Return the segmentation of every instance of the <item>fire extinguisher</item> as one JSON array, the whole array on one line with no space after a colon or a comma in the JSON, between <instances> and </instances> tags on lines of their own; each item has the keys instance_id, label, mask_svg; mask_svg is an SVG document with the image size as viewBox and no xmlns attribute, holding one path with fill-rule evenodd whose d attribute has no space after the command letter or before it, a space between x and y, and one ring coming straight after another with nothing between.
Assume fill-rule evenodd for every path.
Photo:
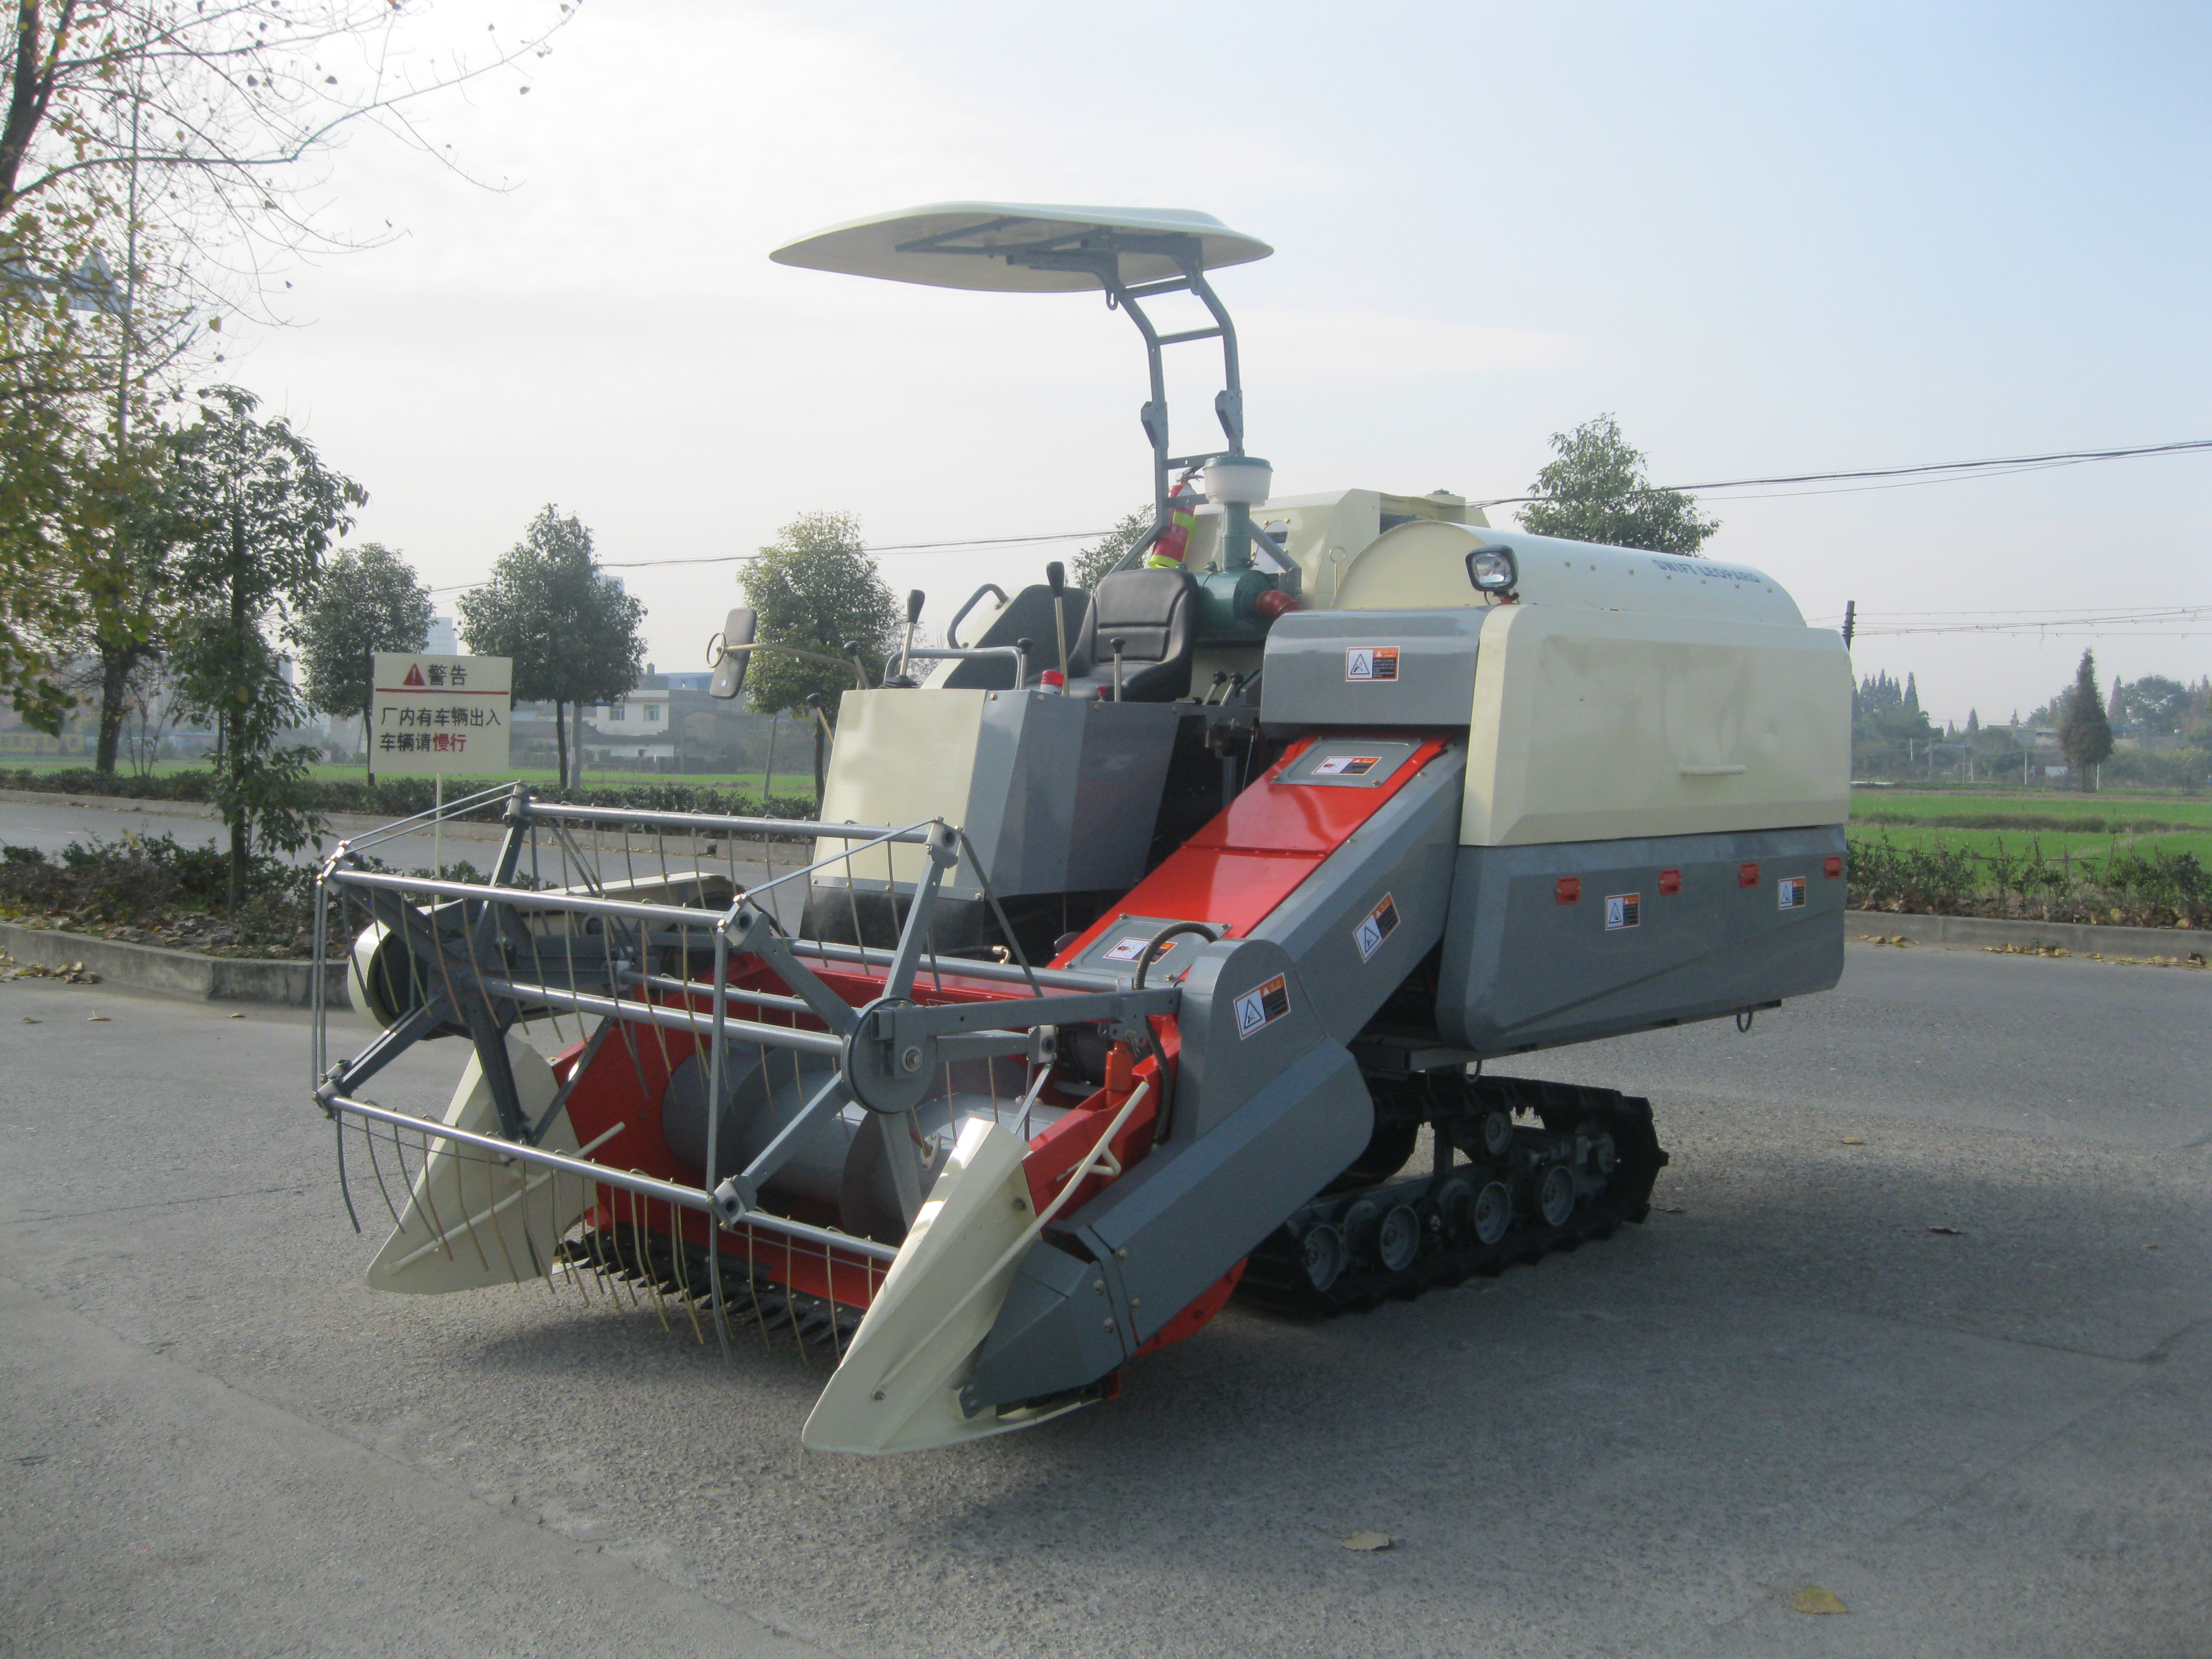
<instances>
[{"instance_id":1,"label":"fire extinguisher","mask_svg":"<svg viewBox=\"0 0 2212 1659\"><path fill-rule=\"evenodd\" d=\"M1193 494L1187 481L1178 482L1170 493L1170 524L1155 542L1144 560L1145 568L1180 569L1197 520L1194 513L1187 507L1178 507L1177 501Z\"/></svg>"}]
</instances>

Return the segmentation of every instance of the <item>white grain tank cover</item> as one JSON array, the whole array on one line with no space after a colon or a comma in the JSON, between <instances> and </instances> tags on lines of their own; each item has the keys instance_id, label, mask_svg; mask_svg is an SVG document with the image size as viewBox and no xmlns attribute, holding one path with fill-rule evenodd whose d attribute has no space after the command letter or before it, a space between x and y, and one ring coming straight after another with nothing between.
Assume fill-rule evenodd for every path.
<instances>
[{"instance_id":1,"label":"white grain tank cover","mask_svg":"<svg viewBox=\"0 0 2212 1659\"><path fill-rule=\"evenodd\" d=\"M1810 628L1780 584L1748 566L1491 531L1468 533L1468 544L1510 545L1520 569L1519 600L1486 619L1475 676L1462 844L1512 845L1838 824L1847 817L1851 679L1845 647L1835 630Z\"/></svg>"}]
</instances>

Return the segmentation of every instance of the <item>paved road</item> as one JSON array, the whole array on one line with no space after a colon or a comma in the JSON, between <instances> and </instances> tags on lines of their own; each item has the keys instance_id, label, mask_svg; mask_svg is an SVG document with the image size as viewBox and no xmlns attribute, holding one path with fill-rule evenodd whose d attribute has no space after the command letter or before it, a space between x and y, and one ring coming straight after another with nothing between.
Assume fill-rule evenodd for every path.
<instances>
[{"instance_id":1,"label":"paved road","mask_svg":"<svg viewBox=\"0 0 2212 1659\"><path fill-rule=\"evenodd\" d=\"M171 802L105 802L60 797L22 798L28 792L11 791L0 793L0 842L33 847L52 855L73 842L112 842L133 834L149 838L168 836L185 845L227 844L227 833L213 810ZM465 823L447 826L438 850L445 863L468 858L481 866L501 833L496 824ZM405 868L430 867L433 840L426 835L401 836L379 853L389 863ZM340 838L360 835L388 821L379 818L340 814L319 847L295 855L299 861L312 861Z\"/></svg>"},{"instance_id":2,"label":"paved road","mask_svg":"<svg viewBox=\"0 0 2212 1659\"><path fill-rule=\"evenodd\" d=\"M116 803L60 797L23 799L29 792L0 790L0 843L33 847L52 855L75 843L117 841L129 834L151 838L167 835L186 845L228 845L224 828L211 811L174 803ZM427 830L375 840L362 848L392 867L412 872L468 862L481 872L491 867L503 830L498 823L449 823L435 840ZM764 881L770 869L757 858L758 843L743 843L734 862L728 842L702 842L696 848L671 840L665 852L671 867L720 869L749 886ZM605 879L620 878L625 867L639 877L651 876L659 867L662 851L649 836L633 836L626 866L616 837L579 837ZM313 862L340 841L379 832L391 821L380 817L336 814L320 842L294 855L295 862ZM793 886L776 889L765 902L787 921L795 922L804 896ZM549 881L573 880L550 836L542 840L543 873ZM800 847L787 844L776 849L775 872L786 874L799 860Z\"/></svg>"},{"instance_id":3,"label":"paved road","mask_svg":"<svg viewBox=\"0 0 2212 1659\"><path fill-rule=\"evenodd\" d=\"M1762 1017L1749 1037L1715 1025L1570 1051L1530 1069L1650 1092L1674 1157L1649 1226L1499 1280L1316 1328L1230 1312L1203 1336L1140 1364L1118 1403L959 1452L868 1462L803 1454L797 1431L823 1375L782 1350L747 1349L727 1364L654 1318L520 1289L422 1301L370 1295L359 1275L378 1241L348 1231L331 1183L329 1131L306 1106L303 1023L27 981L0 988L0 1654L627 1654L1462 1656L2203 1656L2212 1634L2212 975L1853 946L1845 990ZM434 1050L392 1093L434 1097L455 1057ZM1842 1599L1847 1616L1808 1617L1789 1598L1814 1583ZM1389 1552L1349 1553L1340 1534L1388 1532Z\"/></svg>"}]
</instances>

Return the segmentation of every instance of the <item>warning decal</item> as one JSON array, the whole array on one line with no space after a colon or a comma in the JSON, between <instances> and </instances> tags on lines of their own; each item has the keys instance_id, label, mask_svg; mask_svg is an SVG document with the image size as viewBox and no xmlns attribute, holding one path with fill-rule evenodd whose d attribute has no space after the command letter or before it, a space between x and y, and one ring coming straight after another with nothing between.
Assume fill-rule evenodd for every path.
<instances>
[{"instance_id":1,"label":"warning decal","mask_svg":"<svg viewBox=\"0 0 2212 1659\"><path fill-rule=\"evenodd\" d=\"M1640 894L1630 893L1620 895L1607 895L1605 900L1605 926L1607 932L1638 927L1640 924Z\"/></svg>"},{"instance_id":2,"label":"warning decal","mask_svg":"<svg viewBox=\"0 0 2212 1659\"><path fill-rule=\"evenodd\" d=\"M1803 907L1806 902L1806 878L1801 876L1782 878L1778 881L1778 908L1784 910Z\"/></svg>"},{"instance_id":3,"label":"warning decal","mask_svg":"<svg viewBox=\"0 0 2212 1659\"><path fill-rule=\"evenodd\" d=\"M1378 905L1356 926L1354 934L1355 942L1363 963L1370 961L1399 925L1400 918L1393 896L1386 894Z\"/></svg>"},{"instance_id":4,"label":"warning decal","mask_svg":"<svg viewBox=\"0 0 2212 1659\"><path fill-rule=\"evenodd\" d=\"M1314 768L1310 775L1315 777L1331 776L1355 777L1367 775L1381 763L1382 757L1369 755L1334 755L1321 761Z\"/></svg>"},{"instance_id":5,"label":"warning decal","mask_svg":"<svg viewBox=\"0 0 2212 1659\"><path fill-rule=\"evenodd\" d=\"M1394 646L1369 646L1347 647L1345 678L1349 683L1392 682L1398 678L1400 648Z\"/></svg>"},{"instance_id":6,"label":"warning decal","mask_svg":"<svg viewBox=\"0 0 2212 1659\"><path fill-rule=\"evenodd\" d=\"M1141 956L1151 936L1130 936L1122 938L1103 954L1102 961L1135 961ZM1154 959L1164 957L1174 950L1178 941L1170 939L1161 945Z\"/></svg>"},{"instance_id":7,"label":"warning decal","mask_svg":"<svg viewBox=\"0 0 2212 1659\"><path fill-rule=\"evenodd\" d=\"M1288 1013L1290 1008L1285 976L1279 975L1236 1000L1236 1012L1240 1040L1248 1039Z\"/></svg>"}]
</instances>

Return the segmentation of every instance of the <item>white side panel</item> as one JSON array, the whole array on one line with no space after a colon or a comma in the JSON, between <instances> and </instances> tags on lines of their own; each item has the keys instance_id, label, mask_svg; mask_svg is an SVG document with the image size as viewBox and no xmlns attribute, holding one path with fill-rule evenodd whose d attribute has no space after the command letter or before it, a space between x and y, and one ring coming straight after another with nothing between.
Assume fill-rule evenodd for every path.
<instances>
[{"instance_id":1,"label":"white side panel","mask_svg":"<svg viewBox=\"0 0 2212 1659\"><path fill-rule=\"evenodd\" d=\"M580 1218L589 1202L588 1183L522 1163L501 1164L480 1150L434 1142L401 1220L367 1272L367 1284L373 1289L401 1293L441 1293L542 1276L562 1236ZM499 1133L497 1109L477 1056L471 1052L444 1120L448 1126L485 1134ZM510 1033L505 1042L522 1112L534 1122L550 1107L557 1091L551 1068L539 1054ZM579 1146L564 1109L538 1143L547 1151L574 1154Z\"/></svg>"},{"instance_id":2,"label":"white side panel","mask_svg":"<svg viewBox=\"0 0 2212 1659\"><path fill-rule=\"evenodd\" d=\"M1530 604L1509 607L1484 628L1477 665L1462 843L1497 846L1841 823L1847 818L1851 678L1845 647L1832 630Z\"/></svg>"},{"instance_id":3,"label":"white side panel","mask_svg":"<svg viewBox=\"0 0 2212 1659\"><path fill-rule=\"evenodd\" d=\"M982 712L992 692L981 690L902 689L844 692L822 807L823 820L898 827L935 817L957 826L968 823ZM853 860L851 872L856 879L919 881L926 854L917 846L873 848ZM845 850L845 842L817 842L815 857L829 858Z\"/></svg>"}]
</instances>

